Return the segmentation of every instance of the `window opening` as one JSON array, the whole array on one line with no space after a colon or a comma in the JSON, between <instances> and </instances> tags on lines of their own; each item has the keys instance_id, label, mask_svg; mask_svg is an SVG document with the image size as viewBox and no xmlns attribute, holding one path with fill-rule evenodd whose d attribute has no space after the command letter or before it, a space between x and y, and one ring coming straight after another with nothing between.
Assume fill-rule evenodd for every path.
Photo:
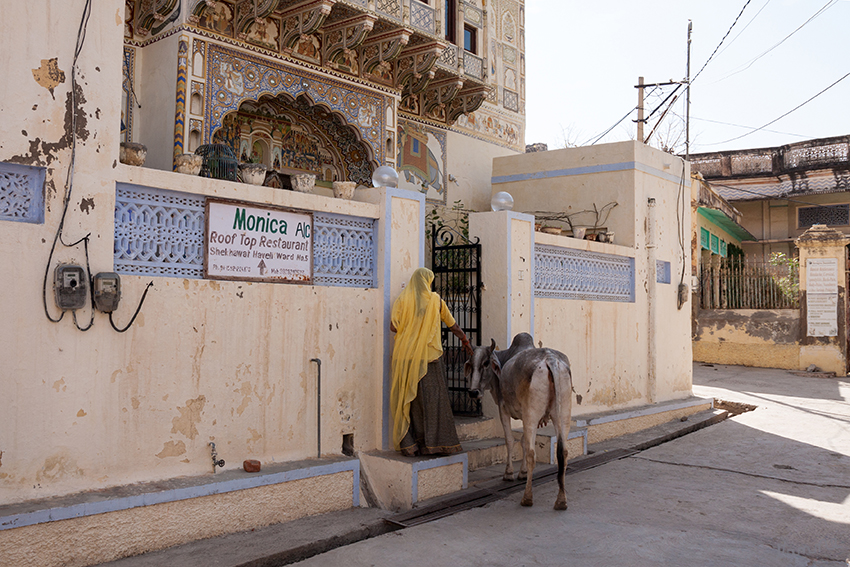
<instances>
[{"instance_id":1,"label":"window opening","mask_svg":"<svg viewBox=\"0 0 850 567\"><path fill-rule=\"evenodd\" d=\"M477 29L474 27L465 24L464 29L464 49L474 54L477 53Z\"/></svg>"}]
</instances>

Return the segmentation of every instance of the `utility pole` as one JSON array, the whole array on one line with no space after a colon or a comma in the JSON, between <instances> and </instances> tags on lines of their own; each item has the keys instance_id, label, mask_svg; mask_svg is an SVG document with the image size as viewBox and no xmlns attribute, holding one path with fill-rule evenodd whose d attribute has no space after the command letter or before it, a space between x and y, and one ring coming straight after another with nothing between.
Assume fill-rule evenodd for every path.
<instances>
[{"instance_id":1,"label":"utility pole","mask_svg":"<svg viewBox=\"0 0 850 567\"><path fill-rule=\"evenodd\" d=\"M690 65L691 45L692 23L690 19L688 24L687 47L687 54L686 77L685 81L686 83L686 129L685 152L685 160L689 162L689 121L690 99Z\"/></svg>"},{"instance_id":2,"label":"utility pole","mask_svg":"<svg viewBox=\"0 0 850 567\"><path fill-rule=\"evenodd\" d=\"M637 126L637 139L640 143L644 143L644 86L644 77L640 76L638 83L638 103L637 107L638 111Z\"/></svg>"}]
</instances>

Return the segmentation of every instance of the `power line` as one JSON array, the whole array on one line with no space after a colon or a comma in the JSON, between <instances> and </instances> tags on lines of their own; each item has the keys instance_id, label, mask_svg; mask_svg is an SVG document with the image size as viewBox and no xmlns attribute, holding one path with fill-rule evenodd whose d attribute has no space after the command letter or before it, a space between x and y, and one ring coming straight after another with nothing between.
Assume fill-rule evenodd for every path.
<instances>
[{"instance_id":1,"label":"power line","mask_svg":"<svg viewBox=\"0 0 850 567\"><path fill-rule=\"evenodd\" d=\"M772 0L767 0L765 3L753 17L739 33L729 41L723 49L718 52L718 55L722 54L727 49L735 42L758 17L771 1Z\"/></svg>"},{"instance_id":2,"label":"power line","mask_svg":"<svg viewBox=\"0 0 850 567\"><path fill-rule=\"evenodd\" d=\"M634 107L628 111L624 116L613 125L596 138L590 145L594 145L601 139L626 119L637 107ZM587 145L586 141L583 145Z\"/></svg>"},{"instance_id":3,"label":"power line","mask_svg":"<svg viewBox=\"0 0 850 567\"><path fill-rule=\"evenodd\" d=\"M750 4L751 0L747 0L746 2L728 30L710 56L703 65L702 67L690 81L691 85L701 73L716 54L718 50L723 44L725 40L731 32L734 27L749 4Z\"/></svg>"},{"instance_id":4,"label":"power line","mask_svg":"<svg viewBox=\"0 0 850 567\"><path fill-rule=\"evenodd\" d=\"M775 119L758 128L756 128L749 132L733 138L720 142L708 144L702 144L707 146L724 144L733 141L740 139L761 130L785 117L789 115L810 102L832 88L845 79L850 76L849 72L842 77L818 93L796 107Z\"/></svg>"},{"instance_id":5,"label":"power line","mask_svg":"<svg viewBox=\"0 0 850 567\"><path fill-rule=\"evenodd\" d=\"M787 197L781 196L768 195L754 191L711 181L712 180L704 180L711 186L717 186L732 190L751 194L773 200L783 200L791 202L820 207L825 206L823 203L815 203Z\"/></svg>"},{"instance_id":6,"label":"power line","mask_svg":"<svg viewBox=\"0 0 850 567\"><path fill-rule=\"evenodd\" d=\"M694 120L735 127L749 129L755 129L755 127L737 124L702 118L691 116L690 118ZM815 136L807 135L803 135L794 133L764 129L765 132L773 133L791 136L811 139ZM680 114L673 112L670 113L672 114L680 119L685 120Z\"/></svg>"},{"instance_id":7,"label":"power line","mask_svg":"<svg viewBox=\"0 0 850 567\"><path fill-rule=\"evenodd\" d=\"M812 21L824 12L829 8L836 4L838 0L830 0L807 20L793 31L767 50L745 64L746 66L727 75L714 82L716 83L724 80L748 69L758 60L766 55L778 47Z\"/></svg>"}]
</instances>

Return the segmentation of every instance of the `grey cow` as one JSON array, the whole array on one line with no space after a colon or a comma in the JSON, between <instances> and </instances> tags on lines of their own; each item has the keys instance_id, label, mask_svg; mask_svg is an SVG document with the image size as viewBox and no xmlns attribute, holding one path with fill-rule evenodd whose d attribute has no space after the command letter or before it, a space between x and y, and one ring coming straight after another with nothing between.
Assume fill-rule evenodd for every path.
<instances>
[{"instance_id":1,"label":"grey cow","mask_svg":"<svg viewBox=\"0 0 850 567\"><path fill-rule=\"evenodd\" d=\"M498 407L505 436L507 452L507 463L504 476L505 480L513 480L513 467L512 460L513 436L510 423L511 418L523 420L523 435L521 443L523 454L518 480L526 480L525 492L521 501L522 506L533 506L532 475L535 462L535 452L534 448L537 426L552 417L557 436L558 483L559 489L554 508L558 510L565 510L567 506L564 482L567 458L567 442L571 420L571 373L568 358L561 352L547 348L533 348L533 338L528 333L520 333L514 339L509 350L495 351L495 341L488 347L476 347L473 356L465 365L465 375L471 378L468 391L471 397L478 398L483 390L490 390Z\"/></svg>"}]
</instances>

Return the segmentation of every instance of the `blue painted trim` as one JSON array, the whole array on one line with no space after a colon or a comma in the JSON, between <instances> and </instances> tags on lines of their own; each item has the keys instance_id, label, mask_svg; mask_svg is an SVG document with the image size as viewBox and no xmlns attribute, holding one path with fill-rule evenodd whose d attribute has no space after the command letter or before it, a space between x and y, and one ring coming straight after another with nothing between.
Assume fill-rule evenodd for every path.
<instances>
[{"instance_id":1,"label":"blue painted trim","mask_svg":"<svg viewBox=\"0 0 850 567\"><path fill-rule=\"evenodd\" d=\"M635 418L642 417L708 404L713 408L713 399L709 398L698 398L681 401L677 401L644 407L632 410L628 410L618 413L583 419L576 419L576 427L586 427Z\"/></svg>"},{"instance_id":2,"label":"blue painted trim","mask_svg":"<svg viewBox=\"0 0 850 567\"><path fill-rule=\"evenodd\" d=\"M680 182L681 178L656 169L639 162L631 161L618 163L562 169L549 171L541 171L523 174L517 174L491 177L491 184L509 183L544 179L548 179L581 175L634 170L651 175L676 183Z\"/></svg>"},{"instance_id":3,"label":"blue painted trim","mask_svg":"<svg viewBox=\"0 0 850 567\"><path fill-rule=\"evenodd\" d=\"M128 497L116 498L61 507L44 509L32 512L0 517L0 531L38 524L83 517L135 508L179 501L255 488L349 471L353 471L353 506L359 506L360 477L360 463L357 459L269 474L210 483L194 486L141 494Z\"/></svg>"},{"instance_id":4,"label":"blue painted trim","mask_svg":"<svg viewBox=\"0 0 850 567\"><path fill-rule=\"evenodd\" d=\"M505 252L506 256L507 272L506 309L506 343L503 348L509 348L513 338L512 331L512 292L513 272L511 248L512 238L512 218L510 212L506 217L506 248Z\"/></svg>"},{"instance_id":5,"label":"blue painted trim","mask_svg":"<svg viewBox=\"0 0 850 567\"><path fill-rule=\"evenodd\" d=\"M412 464L411 487L412 503L418 502L418 475L420 471L461 463L462 465L462 489L468 488L468 457L467 452L453 455L436 458L430 458L426 460L413 462Z\"/></svg>"}]
</instances>

